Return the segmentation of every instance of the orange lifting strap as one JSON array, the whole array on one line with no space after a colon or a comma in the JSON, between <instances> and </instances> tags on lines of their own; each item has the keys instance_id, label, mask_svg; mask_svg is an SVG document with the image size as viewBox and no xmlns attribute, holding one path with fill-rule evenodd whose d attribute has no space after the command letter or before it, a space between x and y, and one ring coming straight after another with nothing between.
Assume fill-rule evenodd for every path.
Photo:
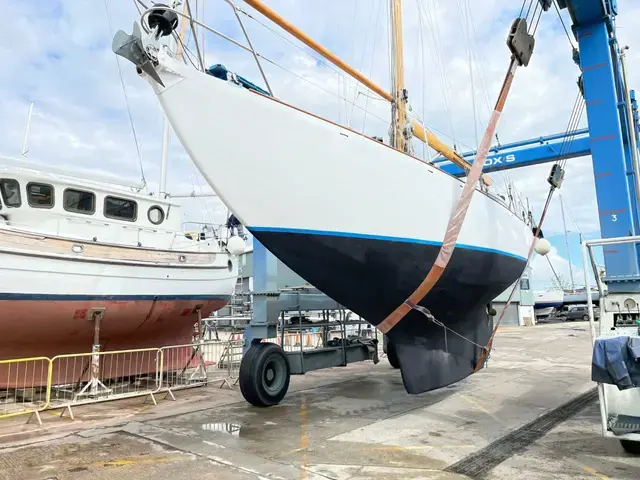
<instances>
[{"instance_id":1,"label":"orange lifting strap","mask_svg":"<svg viewBox=\"0 0 640 480\"><path fill-rule=\"evenodd\" d=\"M377 326L380 331L387 333L416 305L426 296L441 277L450 260L455 249L457 240L481 174L499 119L504 107L518 64L515 58L512 58L510 67L503 83L498 100L492 113L488 125L469 173L464 187L456 206L454 214L450 219L444 239L436 260L424 280L410 296Z\"/></svg>"}]
</instances>

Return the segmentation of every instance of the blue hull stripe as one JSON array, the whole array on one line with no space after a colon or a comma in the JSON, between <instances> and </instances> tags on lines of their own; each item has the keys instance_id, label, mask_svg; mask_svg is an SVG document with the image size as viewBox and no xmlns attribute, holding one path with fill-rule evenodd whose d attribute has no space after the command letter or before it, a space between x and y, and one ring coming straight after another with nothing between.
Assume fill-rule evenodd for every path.
<instances>
[{"instance_id":1,"label":"blue hull stripe","mask_svg":"<svg viewBox=\"0 0 640 480\"><path fill-rule=\"evenodd\" d=\"M19 300L42 301L147 301L160 300L164 301L169 300L229 300L231 295L85 295L63 294L33 294L11 293L4 293L0 292L0 300Z\"/></svg>"},{"instance_id":2,"label":"blue hull stripe","mask_svg":"<svg viewBox=\"0 0 640 480\"><path fill-rule=\"evenodd\" d=\"M269 227L248 227L249 231L275 233L298 234L357 238L362 239L383 241L407 243L419 244L437 246L441 246L442 242L419 239L363 234L346 232L324 231L318 230L296 229ZM526 261L525 257L508 252L477 246L461 244L457 244L456 248L480 251L506 256Z\"/></svg>"}]
</instances>

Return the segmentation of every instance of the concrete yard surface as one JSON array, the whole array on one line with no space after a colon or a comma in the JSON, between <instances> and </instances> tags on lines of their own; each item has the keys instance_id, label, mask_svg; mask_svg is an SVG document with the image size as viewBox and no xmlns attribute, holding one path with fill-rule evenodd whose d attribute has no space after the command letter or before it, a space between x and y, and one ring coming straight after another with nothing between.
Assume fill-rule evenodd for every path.
<instances>
[{"instance_id":1,"label":"concrete yard surface","mask_svg":"<svg viewBox=\"0 0 640 480\"><path fill-rule=\"evenodd\" d=\"M238 390L210 387L177 392L177 402L161 401L157 407L142 404L141 398L76 408L74 420L43 413L43 428L16 421L0 423L0 479L90 479L203 478L230 479L456 479L461 478L514 479L640 479L640 459L625 453L617 442L602 437L595 385L590 379L591 348L588 327L584 322L523 327L505 327L499 331L488 368L453 386L416 396L406 394L400 374L383 359L378 365L368 362L293 377L291 391L279 406L258 409L244 402Z\"/></svg>"}]
</instances>

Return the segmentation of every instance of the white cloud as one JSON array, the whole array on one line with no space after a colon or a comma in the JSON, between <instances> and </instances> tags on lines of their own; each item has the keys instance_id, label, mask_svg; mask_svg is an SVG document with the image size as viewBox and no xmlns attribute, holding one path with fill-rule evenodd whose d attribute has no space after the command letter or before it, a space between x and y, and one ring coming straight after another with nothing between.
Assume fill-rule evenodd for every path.
<instances>
[{"instance_id":1,"label":"white cloud","mask_svg":"<svg viewBox=\"0 0 640 480\"><path fill-rule=\"evenodd\" d=\"M107 171L135 181L140 177L137 156L115 57L110 48L112 35L103 2L80 2L73 0L30 2L11 0L5 6L6 21L0 32L0 142L3 154L19 155L29 102L36 101L29 142L31 160ZM404 1L405 66L412 105L443 138L463 149L476 147L476 129L482 133L510 58L504 39L519 6L508 0L426 0L418 2ZM293 104L374 135L387 135L389 111L387 103L372 99L351 79L306 54L308 47L292 45L250 19L242 17L257 50L283 67L263 63L275 95ZM575 97L578 69L572 61L570 47L553 9L544 15L537 33L535 54L529 68L519 70L498 131L502 143L565 131ZM388 53L386 30L387 0L366 0L309 2L302 0L269 0L268 5L385 88L389 88ZM128 63L120 63L146 175L152 190L157 190L163 115L151 90ZM591 159L571 159L561 192L582 232L597 236L599 228ZM632 24L640 14L640 5L631 0L619 0L618 35L622 43L636 47L628 53L630 84L640 88L640 31ZM220 63L263 86L263 82L251 55L210 36L204 49L208 64ZM170 144L169 186L172 192L210 192L175 137ZM493 175L499 182L507 176L529 199L538 216L549 188L546 182L549 164ZM206 1L205 22L244 43L243 37L230 8L224 1ZM184 200L186 218L199 222L210 213L219 222L227 212L217 199ZM107 0L112 28L128 31L138 15L131 0ZM556 198L545 223L545 235L563 232L559 205ZM475 97L471 94L467 48L471 46ZM291 37L254 12L253 16L286 38ZM470 5L470 23L462 21L461 8ZM471 37L470 46L465 42L465 28ZM544 265L535 265L542 279ZM565 260L555 253L554 264ZM252 10L238 0L238 4L247 11Z\"/></svg>"}]
</instances>

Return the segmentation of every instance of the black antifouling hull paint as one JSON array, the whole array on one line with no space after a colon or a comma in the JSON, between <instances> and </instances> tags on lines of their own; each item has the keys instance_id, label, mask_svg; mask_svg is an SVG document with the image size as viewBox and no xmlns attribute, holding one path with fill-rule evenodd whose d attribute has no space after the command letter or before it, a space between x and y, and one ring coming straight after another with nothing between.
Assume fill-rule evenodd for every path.
<instances>
[{"instance_id":1,"label":"black antifouling hull paint","mask_svg":"<svg viewBox=\"0 0 640 480\"><path fill-rule=\"evenodd\" d=\"M378 324L407 298L423 280L437 257L439 245L329 235L281 232L248 229L272 253L299 275L324 293L374 325ZM457 247L446 270L436 285L420 304L428 309L434 317L452 330L479 345L485 345L489 337L492 323L485 306L521 276L526 260L493 252ZM417 394L459 381L472 373L480 354L480 348L426 319L422 313L413 310L389 332L389 338L396 346L404 384L408 393Z\"/></svg>"}]
</instances>

